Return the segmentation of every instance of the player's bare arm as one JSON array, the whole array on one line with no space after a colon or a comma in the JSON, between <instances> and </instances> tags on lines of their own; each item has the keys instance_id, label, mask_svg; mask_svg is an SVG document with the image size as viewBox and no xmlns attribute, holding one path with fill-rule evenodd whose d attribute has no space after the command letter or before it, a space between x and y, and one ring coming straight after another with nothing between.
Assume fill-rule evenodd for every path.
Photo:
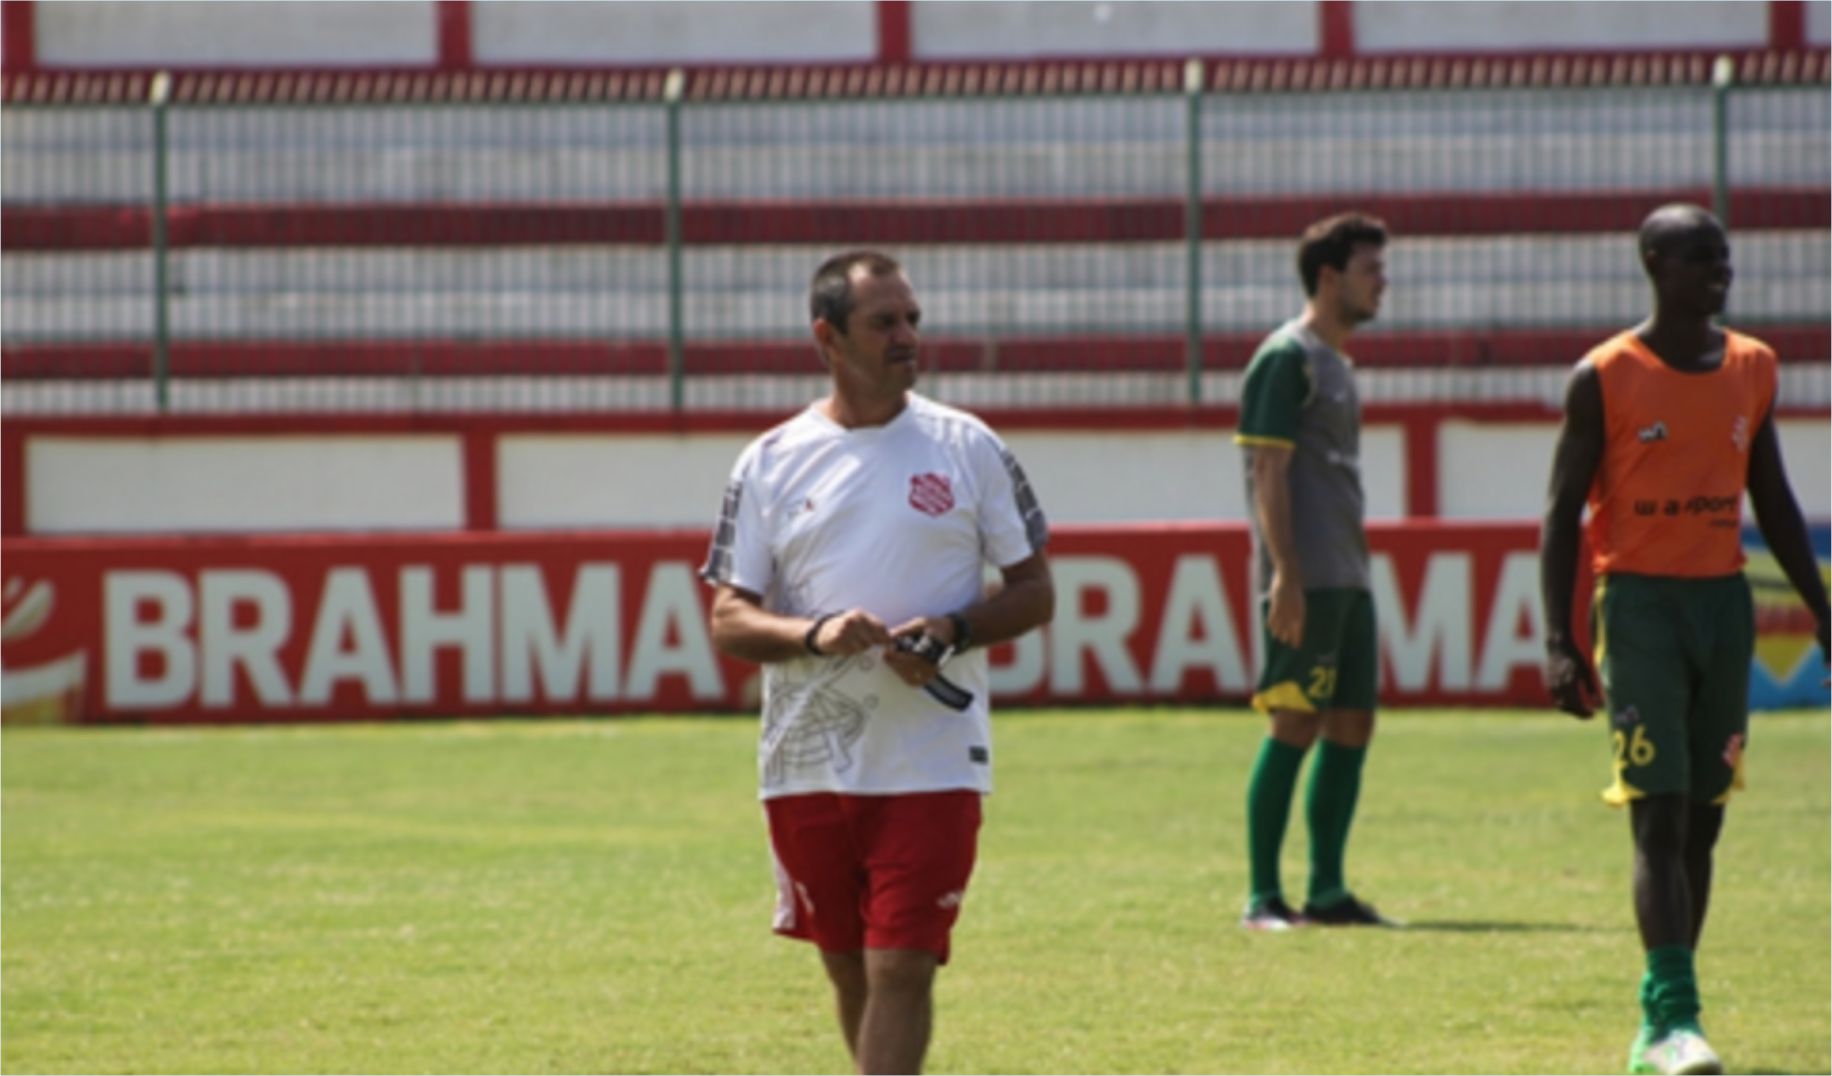
<instances>
[{"instance_id":1,"label":"player's bare arm","mask_svg":"<svg viewBox=\"0 0 1832 1076\"><path fill-rule=\"evenodd\" d=\"M784 616L764 609L760 596L740 588L720 585L714 596L710 619L711 640L723 652L743 660L759 663L779 662L807 656L811 651L828 656L850 656L874 646L888 645L893 638L881 620L862 610L846 610L814 617Z\"/></svg>"},{"instance_id":2,"label":"player's bare arm","mask_svg":"<svg viewBox=\"0 0 1832 1076\"><path fill-rule=\"evenodd\" d=\"M1771 414L1760 424L1751 443L1747 486L1754 513L1763 538L1788 579L1815 618L1817 640L1822 650L1822 660L1832 654L1828 638L1829 619L1827 594L1799 507L1788 480Z\"/></svg>"},{"instance_id":3,"label":"player's bare arm","mask_svg":"<svg viewBox=\"0 0 1832 1076\"><path fill-rule=\"evenodd\" d=\"M1600 381L1594 368L1587 363L1579 365L1567 382L1564 417L1556 445L1540 542L1541 591L1547 632L1545 682L1559 709L1581 718L1591 717L1601 694L1588 658L1577 647L1572 630L1572 610L1580 549L1580 521L1589 490L1601 460L1605 433Z\"/></svg>"},{"instance_id":4,"label":"player's bare arm","mask_svg":"<svg viewBox=\"0 0 1832 1076\"><path fill-rule=\"evenodd\" d=\"M1262 533L1273 568L1268 595L1267 627L1275 639L1294 648L1301 646L1304 628L1304 582L1293 535L1289 478L1293 447L1281 444L1259 443L1252 446L1253 509L1261 524Z\"/></svg>"},{"instance_id":5,"label":"player's bare arm","mask_svg":"<svg viewBox=\"0 0 1832 1076\"><path fill-rule=\"evenodd\" d=\"M1012 639L1048 622L1054 614L1054 584L1045 556L1039 553L1001 569L1002 585L981 601L965 608L910 620L891 629L893 638L926 634L956 648L987 646ZM916 655L895 649L886 652L886 662L909 683L920 685L935 673L935 666ZM967 628L966 639L960 636L956 618Z\"/></svg>"},{"instance_id":6,"label":"player's bare arm","mask_svg":"<svg viewBox=\"0 0 1832 1076\"><path fill-rule=\"evenodd\" d=\"M1003 585L980 602L960 612L971 633L973 645L984 646L1013 639L1049 622L1053 616L1055 595L1052 575L1045 554L1039 553L1001 569Z\"/></svg>"}]
</instances>

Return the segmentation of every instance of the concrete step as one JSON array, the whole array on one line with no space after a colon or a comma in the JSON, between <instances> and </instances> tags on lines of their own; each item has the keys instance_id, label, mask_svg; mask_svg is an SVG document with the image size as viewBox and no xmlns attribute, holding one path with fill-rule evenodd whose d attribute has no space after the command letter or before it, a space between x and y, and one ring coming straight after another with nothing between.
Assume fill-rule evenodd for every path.
<instances>
[{"instance_id":1,"label":"concrete step","mask_svg":"<svg viewBox=\"0 0 1832 1076\"><path fill-rule=\"evenodd\" d=\"M1201 118L1203 185L1211 193L1584 190L1706 185L1713 177L1711 95L1689 88L1210 96ZM1187 185L1186 110L1178 97L692 104L682 113L683 195L688 198L977 197L1176 196ZM176 202L243 201L653 200L666 194L666 126L657 106L178 107L169 114L169 197ZM0 130L0 182L10 203L141 202L152 195L151 125L145 109L8 106ZM1832 160L1832 121L1822 87L1740 90L1730 101L1728 161L1740 186L1826 185Z\"/></svg>"},{"instance_id":2,"label":"concrete step","mask_svg":"<svg viewBox=\"0 0 1832 1076\"><path fill-rule=\"evenodd\" d=\"M620 377L173 379L167 409L173 414L243 414L267 412L334 412L338 413L666 411L673 391L667 377ZM944 401L974 409L1180 406L1188 402L1187 383L1182 373L1127 374L952 374L923 378L920 390ZM1509 369L1359 371L1357 376L1363 404L1508 402L1536 404L1556 414L1568 371L1561 366ZM4 415L153 413L157 406L151 380L10 383L0 402ZM686 379L684 405L690 410L749 411L787 416L827 391L827 379L821 374L761 376L699 376ZM1778 403L1787 408L1825 408L1832 400L1831 369L1824 365L1789 365L1781 368ZM1241 374L1227 370L1203 375L1200 400L1212 406L1238 402Z\"/></svg>"},{"instance_id":3,"label":"concrete step","mask_svg":"<svg viewBox=\"0 0 1832 1076\"><path fill-rule=\"evenodd\" d=\"M171 331L181 337L544 337L661 338L668 332L667 262L663 253L616 248L489 248L424 250L185 250L171 256ZM1185 252L1179 244L916 247L900 253L925 308L925 324L952 335L1031 335L1140 329L1179 331L1185 319ZM1646 283L1627 234L1556 237L1396 240L1388 255L1389 285L1380 324L1396 328L1615 324L1646 308ZM141 337L153 332L152 258L144 252L92 254L9 254L0 259L0 339L7 341ZM780 338L806 335L805 281L824 248L692 248L684 255L687 333L696 338ZM1812 322L1832 319L1832 255L1821 232L1751 232L1733 240L1737 275L1728 312L1731 320ZM1289 242L1233 241L1206 244L1202 268L1204 325L1211 331L1262 331L1291 314L1301 302Z\"/></svg>"}]
</instances>

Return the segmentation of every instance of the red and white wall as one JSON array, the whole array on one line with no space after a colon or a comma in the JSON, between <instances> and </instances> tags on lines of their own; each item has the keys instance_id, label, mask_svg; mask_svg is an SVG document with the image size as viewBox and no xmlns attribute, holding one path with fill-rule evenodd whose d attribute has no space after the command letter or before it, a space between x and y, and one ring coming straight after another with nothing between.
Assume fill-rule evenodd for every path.
<instances>
[{"instance_id":1,"label":"red and white wall","mask_svg":"<svg viewBox=\"0 0 1832 1076\"><path fill-rule=\"evenodd\" d=\"M1086 57L1487 55L1530 52L1668 52L1827 48L1830 5L1824 0L1719 0L1715 2L1445 2L1321 0L1317 2L959 2L952 0L559 3L487 0L410 0L324 4L279 4L246 2L60 3L4 0L5 67L8 71L47 70L330 68L417 68L456 71L493 68L1025 60Z\"/></svg>"},{"instance_id":2,"label":"red and white wall","mask_svg":"<svg viewBox=\"0 0 1832 1076\"><path fill-rule=\"evenodd\" d=\"M0 430L0 535L4 535L4 708L6 721L309 720L749 707L755 700L754 670L715 655L704 631L705 588L693 578L724 477L740 446L770 421L755 413L682 419L608 414L10 418ZM1827 49L1829 2L1557 3L1503 2L1029 3L857 0L828 3L506 3L454 0L377 3L4 3L0 24L5 71L404 69L457 72L550 67L641 67L1205 56L1334 58L1584 52L1682 52ZM1229 409L1106 417L988 413L1028 468L1054 523L1059 615L1052 627L993 653L1001 701L1243 700L1254 663L1244 494ZM1557 418L1550 406L1521 404L1371 404L1363 441L1388 704L1542 704L1535 530ZM1795 489L1809 518L1832 519L1832 434L1822 408L1785 410L1777 422ZM1819 681L1807 626L1785 602L1772 610L1756 664L1774 678Z\"/></svg>"},{"instance_id":3,"label":"red and white wall","mask_svg":"<svg viewBox=\"0 0 1832 1076\"><path fill-rule=\"evenodd\" d=\"M703 626L707 589L695 579L719 489L740 445L757 431L755 415L703 421L703 428L606 431L604 416L578 420L422 416L372 419L12 420L5 427L4 711L7 722L374 720L420 716L745 708L755 703L755 670L716 655ZM995 651L995 688L1003 702L1240 701L1249 693L1255 643L1240 462L1227 434L1234 417L1217 412L1191 424L1166 414L1135 428L1080 428L1013 413L1005 429L1052 517L1059 615L1049 630ZM1494 410L1371 407L1364 445L1383 645L1383 698L1390 705L1542 705L1535 524L1555 427L1549 415L1514 405ZM1810 623L1768 563L1755 674L1769 706L1823 696ZM1778 421L1796 490L1810 518L1832 516L1832 431L1817 413Z\"/></svg>"},{"instance_id":4,"label":"red and white wall","mask_svg":"<svg viewBox=\"0 0 1832 1076\"><path fill-rule=\"evenodd\" d=\"M712 522L729 468L745 442L781 416L477 416L272 416L123 419L10 418L0 433L0 499L6 536L50 536L506 531L703 528ZM1247 518L1241 459L1231 439L1234 409L1216 408L1199 413L1142 410L1066 417L1048 412L987 413L1023 462L1053 522L1070 525L1238 521ZM1516 521L1539 518L1558 419L1553 408L1525 404L1369 405L1363 434L1362 467L1370 517L1377 520ZM1832 519L1832 430L1823 411L1783 410L1776 422L1794 488L1808 519Z\"/></svg>"}]
</instances>

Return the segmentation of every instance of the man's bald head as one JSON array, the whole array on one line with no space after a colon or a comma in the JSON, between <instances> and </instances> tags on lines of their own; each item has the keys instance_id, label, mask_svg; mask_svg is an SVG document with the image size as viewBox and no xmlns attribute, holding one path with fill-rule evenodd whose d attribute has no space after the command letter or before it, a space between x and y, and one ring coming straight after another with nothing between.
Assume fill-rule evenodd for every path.
<instances>
[{"instance_id":1,"label":"man's bald head","mask_svg":"<svg viewBox=\"0 0 1832 1076\"><path fill-rule=\"evenodd\" d=\"M1652 273L1656 259L1674 252L1684 243L1702 232L1710 231L1723 234L1722 225L1712 213L1698 206L1684 203L1674 203L1656 209L1644 220L1639 233L1639 246L1644 266Z\"/></svg>"},{"instance_id":2,"label":"man's bald head","mask_svg":"<svg viewBox=\"0 0 1832 1076\"><path fill-rule=\"evenodd\" d=\"M1654 292L1657 320L1665 323L1709 319L1723 313L1734 274L1727 235L1718 219L1700 206L1679 203L1663 206L1646 217L1638 236L1642 264Z\"/></svg>"}]
</instances>

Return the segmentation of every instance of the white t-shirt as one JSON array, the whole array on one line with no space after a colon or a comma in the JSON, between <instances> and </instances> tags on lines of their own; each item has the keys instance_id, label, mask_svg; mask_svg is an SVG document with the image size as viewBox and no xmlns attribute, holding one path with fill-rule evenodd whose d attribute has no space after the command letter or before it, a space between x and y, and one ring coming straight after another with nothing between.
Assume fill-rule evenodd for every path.
<instances>
[{"instance_id":1,"label":"white t-shirt","mask_svg":"<svg viewBox=\"0 0 1832 1076\"><path fill-rule=\"evenodd\" d=\"M1048 526L1020 466L995 433L976 417L911 393L905 410L884 426L846 430L812 406L751 442L735 464L702 578L761 595L765 609L796 617L863 608L892 628L914 617L944 615L980 600L986 563L1009 567L1044 549ZM947 662L944 675L975 695L967 711L951 711L889 670L878 647L847 658L807 657L765 665L759 767L762 798L821 791L875 794L960 789L991 790L987 654L977 646Z\"/></svg>"}]
</instances>

